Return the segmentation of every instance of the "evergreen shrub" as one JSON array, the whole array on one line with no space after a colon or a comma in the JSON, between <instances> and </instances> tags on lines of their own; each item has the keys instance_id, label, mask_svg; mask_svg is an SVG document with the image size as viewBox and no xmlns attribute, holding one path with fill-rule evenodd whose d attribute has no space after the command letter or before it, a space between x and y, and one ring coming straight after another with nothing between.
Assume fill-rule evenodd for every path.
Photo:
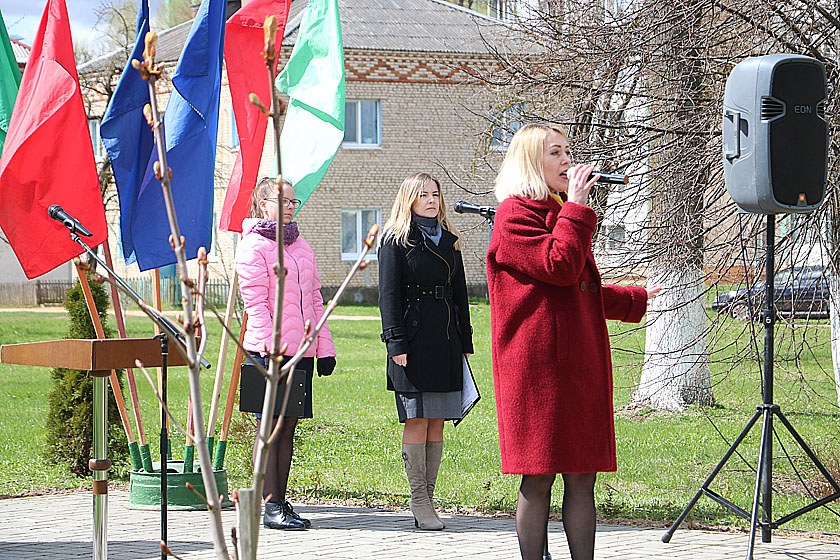
<instances>
[{"instance_id":1,"label":"evergreen shrub","mask_svg":"<svg viewBox=\"0 0 840 560\"><path fill-rule=\"evenodd\" d=\"M48 414L46 424L46 439L45 458L52 463L65 465L70 472L83 476L91 476L87 461L92 457L93 439L93 381L88 371L54 368L51 372L53 387L48 397ZM120 478L125 476L129 468L127 439L123 430L118 410L110 386L108 386L108 420L107 424L108 446L108 457L114 465L109 477ZM66 339L90 339L97 338L79 281L67 294L64 304L70 317ZM96 282L89 282L97 310L107 338L113 338L113 329L106 324L109 297L104 287ZM123 370L118 370L117 374L122 388Z\"/></svg>"}]
</instances>

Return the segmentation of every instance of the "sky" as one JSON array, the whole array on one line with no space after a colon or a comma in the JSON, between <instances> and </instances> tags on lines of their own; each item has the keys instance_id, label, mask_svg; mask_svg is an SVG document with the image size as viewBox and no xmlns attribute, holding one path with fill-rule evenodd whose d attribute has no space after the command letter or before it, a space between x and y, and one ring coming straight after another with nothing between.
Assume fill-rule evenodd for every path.
<instances>
[{"instance_id":1,"label":"sky","mask_svg":"<svg viewBox=\"0 0 840 560\"><path fill-rule=\"evenodd\" d=\"M31 46L37 31L47 0L0 0L0 9L10 36L19 40ZM67 9L70 20L72 37L75 45L82 40L94 45L100 34L93 29L97 22L96 9L104 0L66 0ZM149 4L154 15L157 2L153 2Z\"/></svg>"}]
</instances>

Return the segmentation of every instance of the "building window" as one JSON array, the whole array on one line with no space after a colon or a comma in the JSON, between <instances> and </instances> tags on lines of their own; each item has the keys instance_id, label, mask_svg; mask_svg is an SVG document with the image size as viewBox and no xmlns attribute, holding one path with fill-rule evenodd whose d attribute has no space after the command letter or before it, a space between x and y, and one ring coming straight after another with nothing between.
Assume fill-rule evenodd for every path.
<instances>
[{"instance_id":1,"label":"building window","mask_svg":"<svg viewBox=\"0 0 840 560\"><path fill-rule=\"evenodd\" d=\"M100 129L101 119L97 118L91 118L93 119L88 119L89 131L91 138L95 159L98 161L105 157L105 150L100 137Z\"/></svg>"},{"instance_id":2,"label":"building window","mask_svg":"<svg viewBox=\"0 0 840 560\"><path fill-rule=\"evenodd\" d=\"M609 230L608 235L607 245L610 250L617 250L622 248L626 240L626 231L624 227L618 224Z\"/></svg>"},{"instance_id":3,"label":"building window","mask_svg":"<svg viewBox=\"0 0 840 560\"><path fill-rule=\"evenodd\" d=\"M373 225L381 222L381 209L375 208L343 208L341 212L341 261L355 261L362 252L364 239ZM376 260L375 247L369 254L372 259Z\"/></svg>"},{"instance_id":4,"label":"building window","mask_svg":"<svg viewBox=\"0 0 840 560\"><path fill-rule=\"evenodd\" d=\"M362 101L346 101L345 106L345 130L343 142L343 147L360 148L380 147L381 143L381 118L380 101L364 100Z\"/></svg>"},{"instance_id":5,"label":"building window","mask_svg":"<svg viewBox=\"0 0 840 560\"><path fill-rule=\"evenodd\" d=\"M525 123L524 110L524 103L516 103L499 112L494 116L490 148L494 151L506 151L513 136Z\"/></svg>"},{"instance_id":6,"label":"building window","mask_svg":"<svg viewBox=\"0 0 840 560\"><path fill-rule=\"evenodd\" d=\"M517 9L517 0L488 0L488 10L489 14L501 20L510 20L516 15Z\"/></svg>"}]
</instances>

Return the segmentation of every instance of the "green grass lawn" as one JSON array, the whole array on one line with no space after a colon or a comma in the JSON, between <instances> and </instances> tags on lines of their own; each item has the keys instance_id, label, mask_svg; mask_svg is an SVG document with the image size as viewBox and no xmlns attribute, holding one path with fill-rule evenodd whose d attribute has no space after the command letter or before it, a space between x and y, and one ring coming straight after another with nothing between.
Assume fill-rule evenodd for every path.
<instances>
[{"instance_id":1,"label":"green grass lawn","mask_svg":"<svg viewBox=\"0 0 840 560\"><path fill-rule=\"evenodd\" d=\"M761 327L727 319L719 323L710 316L709 339L715 407L691 407L682 414L666 414L629 406L641 369L645 331L613 323L618 472L599 474L596 490L597 506L602 517L671 520L679 514L760 404L760 368L755 357L755 344L763 345ZM408 491L400 454L401 426L396 418L393 394L385 389L385 352L379 339L380 323L375 320L333 320L330 324L339 354L336 374L314 380L315 418L299 424L290 488L302 498L352 499L360 503L393 506L408 504ZM446 429L444 460L436 493L443 505L453 510L514 510L519 477L500 474L497 428L490 362L489 307L482 301L472 307L476 353L471 362L483 398L459 427ZM777 329L775 399L791 422L834 473L840 477L837 398L831 370L828 324L819 322L808 325L780 322ZM0 365L0 496L53 487L73 487L89 482L69 475L42 459L43 431L50 380L46 369ZM774 514L778 517L810 502L809 492L819 495L826 490L803 454L777 421L778 441L774 441ZM62 338L67 327L64 313L6 312L0 314L0 344ZM739 450L745 460L733 456L712 488L750 510L760 429L755 428ZM226 462L232 488L250 483L250 459L254 425L251 417L235 412ZM783 527L840 533L840 517L820 507ZM747 525L704 496L689 519L712 525ZM159 428L157 408L145 378L137 371L147 435L154 449ZM173 411L184 421L188 386L184 368L171 368L169 389ZM128 317L129 335L151 336L152 325L143 317ZM339 306L336 315L379 315L375 307ZM220 327L212 327L206 355L214 364L218 353ZM209 407L213 370L202 377L205 408ZM184 439L176 434L173 443L174 457L180 458ZM558 481L552 505L559 512L562 495ZM234 358L231 344L225 386L225 395ZM783 448L793 457L785 460ZM840 512L840 501L832 509Z\"/></svg>"}]
</instances>

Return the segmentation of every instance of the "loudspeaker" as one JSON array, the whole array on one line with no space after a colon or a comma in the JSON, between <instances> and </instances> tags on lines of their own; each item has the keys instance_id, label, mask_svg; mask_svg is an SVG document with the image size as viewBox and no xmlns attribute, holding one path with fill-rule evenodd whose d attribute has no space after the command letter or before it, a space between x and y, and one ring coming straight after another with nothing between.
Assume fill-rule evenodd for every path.
<instances>
[{"instance_id":1,"label":"loudspeaker","mask_svg":"<svg viewBox=\"0 0 840 560\"><path fill-rule=\"evenodd\" d=\"M723 160L726 189L742 211L763 214L790 213L807 213L817 208L823 200L826 190L828 144L828 124L825 119L824 106L827 95L826 75L824 65L816 59L799 55L776 54L759 57L750 57L735 66L726 82L723 116Z\"/></svg>"}]
</instances>

